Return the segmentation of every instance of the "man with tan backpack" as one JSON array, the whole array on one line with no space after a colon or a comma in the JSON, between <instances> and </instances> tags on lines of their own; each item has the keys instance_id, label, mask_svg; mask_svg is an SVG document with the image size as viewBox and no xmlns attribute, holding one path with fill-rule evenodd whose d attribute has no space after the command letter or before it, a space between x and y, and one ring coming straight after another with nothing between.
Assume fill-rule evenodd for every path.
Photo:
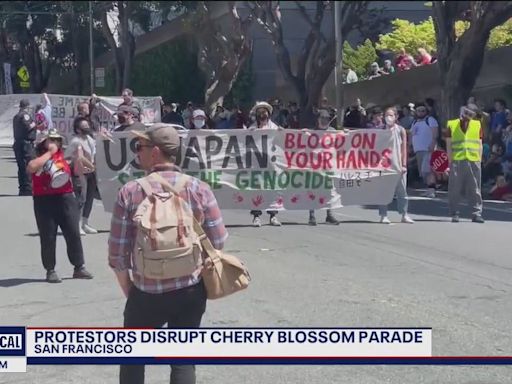
<instances>
[{"instance_id":1,"label":"man with tan backpack","mask_svg":"<svg viewBox=\"0 0 512 384\"><path fill-rule=\"evenodd\" d=\"M135 146L139 163L149 174L144 178L129 182L120 189L113 213L109 243L109 265L115 272L121 288L127 299L124 315L124 327L133 327L157 328L167 324L169 328L192 328L199 327L206 305L207 294L201 276L203 262L202 251L213 245L212 251L221 250L228 235L215 197L209 186L196 178L183 174L175 164L180 142L178 132L169 125L158 123L143 132L133 132L139 139ZM191 365L171 365L171 384L195 383L195 368ZM120 383L144 383L144 365L139 365L121 366Z\"/></svg>"}]
</instances>

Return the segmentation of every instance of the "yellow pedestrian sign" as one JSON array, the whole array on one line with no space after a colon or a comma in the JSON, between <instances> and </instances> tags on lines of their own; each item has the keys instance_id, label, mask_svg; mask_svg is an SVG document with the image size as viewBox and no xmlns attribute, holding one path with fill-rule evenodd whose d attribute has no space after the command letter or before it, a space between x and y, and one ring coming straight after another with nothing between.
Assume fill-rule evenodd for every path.
<instances>
[{"instance_id":1,"label":"yellow pedestrian sign","mask_svg":"<svg viewBox=\"0 0 512 384\"><path fill-rule=\"evenodd\" d=\"M29 88L30 86L30 76L27 68L24 64L22 67L21 66L17 72L17 74L19 79L19 83L21 88Z\"/></svg>"}]
</instances>

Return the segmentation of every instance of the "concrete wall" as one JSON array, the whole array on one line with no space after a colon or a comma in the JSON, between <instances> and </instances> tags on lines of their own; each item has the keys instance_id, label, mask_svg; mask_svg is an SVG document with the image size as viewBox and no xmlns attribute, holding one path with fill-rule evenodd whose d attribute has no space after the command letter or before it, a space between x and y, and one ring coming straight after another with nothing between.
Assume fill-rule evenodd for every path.
<instances>
[{"instance_id":1,"label":"concrete wall","mask_svg":"<svg viewBox=\"0 0 512 384\"><path fill-rule=\"evenodd\" d=\"M344 103L346 107L351 104L359 97L365 106L370 103L381 105L404 104L411 102L421 101L428 97L439 100L441 88L438 65L432 65L413 69L409 71L401 72L371 80L362 81L357 83L344 85ZM482 70L475 86L474 93L484 104L490 104L495 97L500 97L511 100L512 95L508 94L507 86L512 86L512 72L509 67L512 62L512 47L505 47L490 51L486 54ZM335 98L334 77L332 75L324 88L325 95L334 102Z\"/></svg>"}]
</instances>

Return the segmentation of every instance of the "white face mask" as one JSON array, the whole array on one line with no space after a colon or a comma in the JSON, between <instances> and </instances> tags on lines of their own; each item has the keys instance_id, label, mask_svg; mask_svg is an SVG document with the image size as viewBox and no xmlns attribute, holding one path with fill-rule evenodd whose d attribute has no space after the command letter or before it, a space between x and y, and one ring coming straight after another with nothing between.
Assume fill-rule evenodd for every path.
<instances>
[{"instance_id":1,"label":"white face mask","mask_svg":"<svg viewBox=\"0 0 512 384\"><path fill-rule=\"evenodd\" d=\"M197 119L199 120L194 120L193 123L196 128L199 129L203 128L205 124L205 120L200 119L202 120Z\"/></svg>"},{"instance_id":2,"label":"white face mask","mask_svg":"<svg viewBox=\"0 0 512 384\"><path fill-rule=\"evenodd\" d=\"M387 125L390 126L394 125L395 122L395 118L391 116L385 116L385 120Z\"/></svg>"}]
</instances>

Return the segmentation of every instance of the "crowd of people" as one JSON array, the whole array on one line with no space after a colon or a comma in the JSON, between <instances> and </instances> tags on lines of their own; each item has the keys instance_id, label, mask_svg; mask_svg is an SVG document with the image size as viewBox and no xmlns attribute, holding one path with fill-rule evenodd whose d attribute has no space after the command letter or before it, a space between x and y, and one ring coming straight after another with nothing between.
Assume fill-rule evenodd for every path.
<instances>
[{"instance_id":1,"label":"crowd of people","mask_svg":"<svg viewBox=\"0 0 512 384\"><path fill-rule=\"evenodd\" d=\"M357 75L353 68L347 68L345 71L345 82L350 84L362 80L371 80L375 78L392 74L396 72L405 71L417 67L433 64L437 62L437 58L435 53L430 53L424 48L418 48L416 57L414 57L404 49L401 49L396 55L394 62L390 59L385 59L382 66L377 62L373 62L368 69L368 73L360 78Z\"/></svg>"}]
</instances>

